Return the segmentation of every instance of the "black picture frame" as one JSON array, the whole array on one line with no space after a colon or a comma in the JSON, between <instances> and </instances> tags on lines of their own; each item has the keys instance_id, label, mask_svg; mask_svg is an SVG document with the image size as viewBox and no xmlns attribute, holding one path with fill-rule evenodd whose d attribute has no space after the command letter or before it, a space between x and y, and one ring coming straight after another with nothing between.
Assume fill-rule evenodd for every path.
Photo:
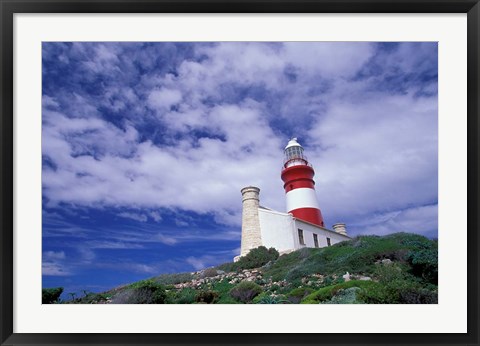
<instances>
[{"instance_id":1,"label":"black picture frame","mask_svg":"<svg viewBox=\"0 0 480 346\"><path fill-rule=\"evenodd\" d=\"M0 233L1 255L0 341L1 345L146 345L173 345L220 344L231 345L289 344L293 345L310 344L335 345L346 344L367 345L371 344L450 345L478 345L479 311L479 277L478 197L479 181L478 166L479 144L480 55L479 23L480 11L479 0L277 0L197 0L142 0L98 1L34 0L26 1L0 0L1 22L1 93L0 97L1 111L1 147L0 168L1 196L0 217L2 228ZM13 191L14 171L13 122L13 18L15 13L467 13L468 73L468 95L468 128L467 133L468 153L468 287L468 332L464 334L433 334L429 333L415 334L292 334L222 334L220 330L214 334L138 334L82 333L70 334L60 333L22 334L13 332L13 229L13 203L15 197Z\"/></svg>"}]
</instances>

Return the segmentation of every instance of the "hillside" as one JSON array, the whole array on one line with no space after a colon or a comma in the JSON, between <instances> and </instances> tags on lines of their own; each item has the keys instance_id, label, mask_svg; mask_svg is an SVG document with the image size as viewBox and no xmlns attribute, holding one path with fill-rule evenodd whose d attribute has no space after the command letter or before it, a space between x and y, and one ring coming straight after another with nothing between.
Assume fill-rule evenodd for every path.
<instances>
[{"instance_id":1,"label":"hillside","mask_svg":"<svg viewBox=\"0 0 480 346\"><path fill-rule=\"evenodd\" d=\"M135 304L162 303L184 304L199 303L234 304L250 303L271 304L281 303L324 304L428 304L437 303L438 257L437 242L415 234L397 233L386 236L362 236L325 248L316 249L306 248L280 256L276 250L262 247L253 250L238 262L225 264L193 273L165 274L98 294L88 293L83 297L63 303Z\"/></svg>"}]
</instances>

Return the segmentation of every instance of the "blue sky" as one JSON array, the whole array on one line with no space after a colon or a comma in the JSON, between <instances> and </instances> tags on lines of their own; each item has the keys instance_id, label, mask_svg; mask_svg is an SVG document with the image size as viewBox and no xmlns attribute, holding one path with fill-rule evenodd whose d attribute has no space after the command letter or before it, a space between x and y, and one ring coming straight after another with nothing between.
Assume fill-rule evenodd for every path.
<instances>
[{"instance_id":1,"label":"blue sky","mask_svg":"<svg viewBox=\"0 0 480 346\"><path fill-rule=\"evenodd\" d=\"M400 231L414 232L435 238L438 226L438 93L437 43L356 43L352 42L226 43L71 43L45 42L42 47L43 98L42 111L43 287L64 286L65 292L98 291L163 273L195 270L229 261L239 253L241 220L241 188L248 185L261 187L261 205L285 212L285 201L280 174L284 147L290 137L298 137L316 171L316 190L326 225L345 221L349 235L368 234L387 234Z\"/></svg>"}]
</instances>

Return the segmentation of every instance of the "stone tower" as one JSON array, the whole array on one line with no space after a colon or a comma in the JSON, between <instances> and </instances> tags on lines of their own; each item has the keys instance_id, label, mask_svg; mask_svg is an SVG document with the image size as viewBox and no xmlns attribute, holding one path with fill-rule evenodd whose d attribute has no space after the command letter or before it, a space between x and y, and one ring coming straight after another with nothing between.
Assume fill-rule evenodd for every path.
<instances>
[{"instance_id":1,"label":"stone tower","mask_svg":"<svg viewBox=\"0 0 480 346\"><path fill-rule=\"evenodd\" d=\"M332 226L334 231L342 235L347 236L346 226L345 223L337 223Z\"/></svg>"},{"instance_id":2,"label":"stone tower","mask_svg":"<svg viewBox=\"0 0 480 346\"><path fill-rule=\"evenodd\" d=\"M259 206L259 196L260 188L249 186L241 189L243 206L242 213L242 226L241 249L240 255L244 256L252 249L261 246L262 244L259 216L258 210Z\"/></svg>"}]
</instances>

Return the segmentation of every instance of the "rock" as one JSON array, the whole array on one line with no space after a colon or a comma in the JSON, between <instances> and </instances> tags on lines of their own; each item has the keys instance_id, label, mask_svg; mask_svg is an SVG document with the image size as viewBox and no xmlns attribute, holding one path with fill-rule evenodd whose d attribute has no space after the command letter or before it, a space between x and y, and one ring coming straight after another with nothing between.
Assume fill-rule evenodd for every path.
<instances>
[{"instance_id":1,"label":"rock","mask_svg":"<svg viewBox=\"0 0 480 346\"><path fill-rule=\"evenodd\" d=\"M342 276L345 281L346 282L351 280L349 272L346 272L346 274Z\"/></svg>"},{"instance_id":2,"label":"rock","mask_svg":"<svg viewBox=\"0 0 480 346\"><path fill-rule=\"evenodd\" d=\"M359 280L366 281L370 281L372 280L371 277L365 276L361 276L360 275Z\"/></svg>"},{"instance_id":3,"label":"rock","mask_svg":"<svg viewBox=\"0 0 480 346\"><path fill-rule=\"evenodd\" d=\"M225 271L221 270L217 270L217 274L220 275L225 274Z\"/></svg>"},{"instance_id":4,"label":"rock","mask_svg":"<svg viewBox=\"0 0 480 346\"><path fill-rule=\"evenodd\" d=\"M388 259L384 259L380 262L385 265L392 264L392 261L391 260L387 258Z\"/></svg>"}]
</instances>

